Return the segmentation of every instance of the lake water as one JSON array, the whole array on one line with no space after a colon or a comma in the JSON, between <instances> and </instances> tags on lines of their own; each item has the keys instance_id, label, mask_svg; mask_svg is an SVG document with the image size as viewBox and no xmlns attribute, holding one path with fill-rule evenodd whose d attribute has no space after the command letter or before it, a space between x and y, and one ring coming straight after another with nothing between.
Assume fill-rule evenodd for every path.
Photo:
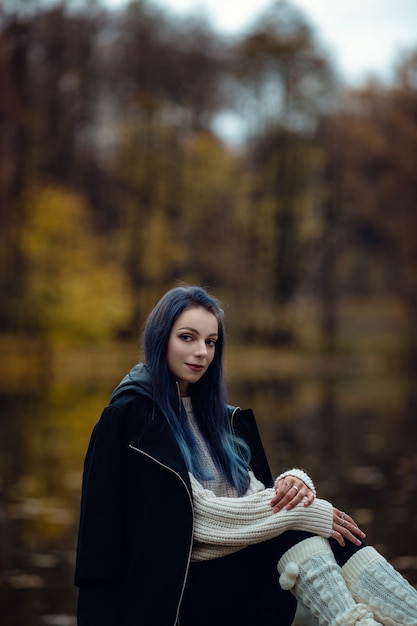
<instances>
[{"instance_id":1,"label":"lake water","mask_svg":"<svg viewBox=\"0 0 417 626\"><path fill-rule=\"evenodd\" d=\"M315 480L319 495L352 514L367 533L368 541L380 549L413 584L417 583L417 435L415 380L399 375L386 363L353 362L349 363L309 361L301 357L294 362L289 358L254 369L232 357L228 365L229 397L231 403L254 409L274 474L291 466L303 467ZM0 623L5 626L71 626L75 624L76 593L72 584L82 465L90 433L115 384L134 361L134 354L105 354L98 351L89 355L65 354L46 359L44 368L35 372L13 368L4 373L1 389L0 458Z\"/></svg>"}]
</instances>

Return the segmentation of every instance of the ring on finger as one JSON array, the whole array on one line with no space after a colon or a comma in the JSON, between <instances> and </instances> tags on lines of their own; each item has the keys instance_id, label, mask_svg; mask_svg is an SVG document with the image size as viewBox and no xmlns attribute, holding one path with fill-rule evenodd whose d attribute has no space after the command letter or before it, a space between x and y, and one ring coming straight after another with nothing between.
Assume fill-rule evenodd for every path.
<instances>
[{"instance_id":1,"label":"ring on finger","mask_svg":"<svg viewBox=\"0 0 417 626\"><path fill-rule=\"evenodd\" d=\"M347 523L346 519L342 518L341 524L339 524L343 527L345 527Z\"/></svg>"},{"instance_id":2,"label":"ring on finger","mask_svg":"<svg viewBox=\"0 0 417 626\"><path fill-rule=\"evenodd\" d=\"M293 486L289 487L295 489L298 494L299 488L295 485L291 485Z\"/></svg>"}]
</instances>

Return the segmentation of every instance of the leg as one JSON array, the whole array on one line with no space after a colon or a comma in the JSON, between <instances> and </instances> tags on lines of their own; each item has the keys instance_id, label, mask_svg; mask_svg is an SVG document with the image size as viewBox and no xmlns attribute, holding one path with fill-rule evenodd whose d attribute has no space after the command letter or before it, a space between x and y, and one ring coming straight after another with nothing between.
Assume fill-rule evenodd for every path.
<instances>
[{"instance_id":1,"label":"leg","mask_svg":"<svg viewBox=\"0 0 417 626\"><path fill-rule=\"evenodd\" d=\"M292 594L281 589L278 583L278 575L276 567L276 550L272 540L246 548L228 556L204 562L191 564L188 576L180 613L180 626L209 626L226 624L230 626L291 626L296 612L296 601Z\"/></svg>"},{"instance_id":2,"label":"leg","mask_svg":"<svg viewBox=\"0 0 417 626\"><path fill-rule=\"evenodd\" d=\"M356 546L356 545L348 541L347 540L345 546L341 546L335 539L331 538L328 541L334 555L334 557L338 565L341 567L355 554L360 550L366 547L366 543L362 542L361 546Z\"/></svg>"},{"instance_id":3,"label":"leg","mask_svg":"<svg viewBox=\"0 0 417 626\"><path fill-rule=\"evenodd\" d=\"M357 601L366 603L380 621L386 626L417 626L417 591L370 545L350 557L342 568L343 575L353 596Z\"/></svg>"},{"instance_id":4,"label":"leg","mask_svg":"<svg viewBox=\"0 0 417 626\"><path fill-rule=\"evenodd\" d=\"M342 568L342 573L351 592L356 601L365 603L385 626L417 626L417 592L373 547L363 544L359 548L348 542L345 547L341 547L333 538L329 540L337 562Z\"/></svg>"},{"instance_id":5,"label":"leg","mask_svg":"<svg viewBox=\"0 0 417 626\"><path fill-rule=\"evenodd\" d=\"M277 565L276 551L277 538L250 546L251 560L251 578L249 586L247 608L248 623L252 626L291 626L295 616L297 605L295 597L288 591L281 588L279 584L279 578L276 565Z\"/></svg>"},{"instance_id":6,"label":"leg","mask_svg":"<svg viewBox=\"0 0 417 626\"><path fill-rule=\"evenodd\" d=\"M349 590L342 575L342 571L335 559L328 541L318 536L310 536L294 545L285 552L278 562L278 570L280 574L280 584L285 589L291 589L296 597L318 620L320 626L376 626L380 624L374 620L372 614L366 605L361 603L356 603Z\"/></svg>"}]
</instances>

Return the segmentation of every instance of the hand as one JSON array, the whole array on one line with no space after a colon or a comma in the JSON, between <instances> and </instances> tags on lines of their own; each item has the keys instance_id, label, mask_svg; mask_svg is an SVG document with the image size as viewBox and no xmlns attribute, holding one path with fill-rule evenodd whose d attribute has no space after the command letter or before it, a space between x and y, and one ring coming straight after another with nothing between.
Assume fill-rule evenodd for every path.
<instances>
[{"instance_id":1,"label":"hand","mask_svg":"<svg viewBox=\"0 0 417 626\"><path fill-rule=\"evenodd\" d=\"M356 545L361 545L361 541L359 538L363 539L366 535L358 526L354 520L347 514L334 507L333 510L333 521L332 536L341 546L345 546L345 538L347 539Z\"/></svg>"},{"instance_id":2,"label":"hand","mask_svg":"<svg viewBox=\"0 0 417 626\"><path fill-rule=\"evenodd\" d=\"M274 512L278 512L284 508L289 511L302 501L307 508L313 501L315 496L312 490L301 480L292 476L285 476L276 483L275 488L276 495L275 495L270 504Z\"/></svg>"}]
</instances>

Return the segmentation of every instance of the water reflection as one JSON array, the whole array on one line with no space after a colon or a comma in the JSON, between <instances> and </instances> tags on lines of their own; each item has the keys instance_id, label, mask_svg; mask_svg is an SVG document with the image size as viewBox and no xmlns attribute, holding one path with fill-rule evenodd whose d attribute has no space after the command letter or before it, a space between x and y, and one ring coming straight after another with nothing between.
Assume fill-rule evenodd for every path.
<instances>
[{"instance_id":1,"label":"water reflection","mask_svg":"<svg viewBox=\"0 0 417 626\"><path fill-rule=\"evenodd\" d=\"M86 442L99 409L106 401L109 388L97 389L82 385L50 383L37 391L2 393L1 402L5 409L0 426L2 487L1 496L0 539L1 544L0 557L0 621L8 626L22 626L28 624L49 624L59 626L75 624L74 609L76 601L76 594L72 584L75 546L75 531L78 515L80 481Z\"/></svg>"},{"instance_id":2,"label":"water reflection","mask_svg":"<svg viewBox=\"0 0 417 626\"><path fill-rule=\"evenodd\" d=\"M305 468L315 480L319 495L332 501L340 508L349 511L364 528L369 542L375 545L401 569L413 583L417 584L417 545L416 541L417 521L417 423L414 417L415 398L414 383L403 378L351 376L340 377L325 376L320 378L235 382L231 390L231 399L241 405L246 404L254 408L272 467L275 473L286 467L295 465Z\"/></svg>"},{"instance_id":3,"label":"water reflection","mask_svg":"<svg viewBox=\"0 0 417 626\"><path fill-rule=\"evenodd\" d=\"M249 376L243 378L234 373L230 386L230 402L254 408L274 473L293 464L305 468L314 478L320 494L352 513L365 528L370 541L378 546L413 583L417 584L417 426L413 385L394 377L352 375L346 376L271 376L269 380L255 380ZM1 469L0 523L0 622L9 626L37 625L70 626L75 624L76 594L72 582L82 463L90 432L101 411L125 367L104 376L79 379L72 371L58 380L53 378L34 389L28 389L22 384L12 386L15 391L3 391L0 398L3 413L0 425Z\"/></svg>"}]
</instances>

